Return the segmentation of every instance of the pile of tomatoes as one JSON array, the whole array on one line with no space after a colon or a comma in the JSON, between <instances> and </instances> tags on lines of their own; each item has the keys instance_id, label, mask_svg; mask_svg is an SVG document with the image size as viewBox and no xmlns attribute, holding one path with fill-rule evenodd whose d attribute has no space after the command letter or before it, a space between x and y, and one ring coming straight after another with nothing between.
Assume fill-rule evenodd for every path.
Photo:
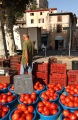
<instances>
[{"instance_id":1,"label":"pile of tomatoes","mask_svg":"<svg viewBox=\"0 0 78 120\"><path fill-rule=\"evenodd\" d=\"M40 97L45 100L50 100L48 101L55 100L56 100L58 96L57 92L56 94L54 90L50 89L47 90L41 93Z\"/></svg>"},{"instance_id":2,"label":"pile of tomatoes","mask_svg":"<svg viewBox=\"0 0 78 120\"><path fill-rule=\"evenodd\" d=\"M77 94L78 94L78 85L68 85L66 88L66 92L72 94L72 95Z\"/></svg>"},{"instance_id":3,"label":"pile of tomatoes","mask_svg":"<svg viewBox=\"0 0 78 120\"><path fill-rule=\"evenodd\" d=\"M5 103L11 102L17 97L10 92L6 92L8 93L1 93L0 96L0 103L4 104Z\"/></svg>"},{"instance_id":4,"label":"pile of tomatoes","mask_svg":"<svg viewBox=\"0 0 78 120\"><path fill-rule=\"evenodd\" d=\"M34 85L34 90L41 90L45 87L39 82L36 82Z\"/></svg>"},{"instance_id":5,"label":"pile of tomatoes","mask_svg":"<svg viewBox=\"0 0 78 120\"><path fill-rule=\"evenodd\" d=\"M10 90L14 91L14 86L13 84L10 88Z\"/></svg>"},{"instance_id":6,"label":"pile of tomatoes","mask_svg":"<svg viewBox=\"0 0 78 120\"><path fill-rule=\"evenodd\" d=\"M8 83L0 83L0 90L7 88L9 85Z\"/></svg>"},{"instance_id":7,"label":"pile of tomatoes","mask_svg":"<svg viewBox=\"0 0 78 120\"><path fill-rule=\"evenodd\" d=\"M15 109L11 117L12 119L13 120L32 120L34 116L34 112L33 114L34 110L34 107L32 106L27 106L24 104L18 104L17 107L17 109Z\"/></svg>"},{"instance_id":8,"label":"pile of tomatoes","mask_svg":"<svg viewBox=\"0 0 78 120\"><path fill-rule=\"evenodd\" d=\"M31 104L35 102L36 102L37 98L37 96L36 92L32 92L31 94L25 93L27 94L21 94L19 98L19 101L26 104Z\"/></svg>"},{"instance_id":9,"label":"pile of tomatoes","mask_svg":"<svg viewBox=\"0 0 78 120\"><path fill-rule=\"evenodd\" d=\"M73 111L75 112L70 112L69 110L65 110L62 112L63 116L63 120L78 120L78 110Z\"/></svg>"},{"instance_id":10,"label":"pile of tomatoes","mask_svg":"<svg viewBox=\"0 0 78 120\"><path fill-rule=\"evenodd\" d=\"M60 102L66 106L71 107L69 108L78 107L78 96L74 96L70 94L66 95L62 94L60 96Z\"/></svg>"},{"instance_id":11,"label":"pile of tomatoes","mask_svg":"<svg viewBox=\"0 0 78 120\"><path fill-rule=\"evenodd\" d=\"M49 84L47 85L48 89L51 89L55 91L56 92L62 90L62 86L59 84Z\"/></svg>"},{"instance_id":12,"label":"pile of tomatoes","mask_svg":"<svg viewBox=\"0 0 78 120\"><path fill-rule=\"evenodd\" d=\"M38 103L38 109L37 107L38 112L39 112L44 115L49 116L50 115L54 115L58 113L58 105L56 103L52 103L48 101L44 100L43 101Z\"/></svg>"},{"instance_id":13,"label":"pile of tomatoes","mask_svg":"<svg viewBox=\"0 0 78 120\"><path fill-rule=\"evenodd\" d=\"M0 104L0 119L5 117L6 115L9 111L9 107L5 105Z\"/></svg>"}]
</instances>

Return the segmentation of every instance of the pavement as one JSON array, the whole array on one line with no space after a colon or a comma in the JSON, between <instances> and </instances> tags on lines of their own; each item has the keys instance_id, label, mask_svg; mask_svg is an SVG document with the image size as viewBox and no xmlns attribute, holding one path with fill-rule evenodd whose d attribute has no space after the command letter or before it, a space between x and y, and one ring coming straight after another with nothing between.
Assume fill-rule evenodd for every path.
<instances>
[{"instance_id":1,"label":"pavement","mask_svg":"<svg viewBox=\"0 0 78 120\"><path fill-rule=\"evenodd\" d=\"M67 64L67 68L68 70L72 69L72 60L73 62L76 61L77 63L78 59L78 51L76 50L71 50L70 52L70 56L69 57L69 52L67 49L66 51L58 50L60 51L56 50L49 50L45 51L38 51L40 52L36 54L33 59L33 62L48 62L48 60L50 57L54 57L57 58L57 63L66 63Z\"/></svg>"}]
</instances>

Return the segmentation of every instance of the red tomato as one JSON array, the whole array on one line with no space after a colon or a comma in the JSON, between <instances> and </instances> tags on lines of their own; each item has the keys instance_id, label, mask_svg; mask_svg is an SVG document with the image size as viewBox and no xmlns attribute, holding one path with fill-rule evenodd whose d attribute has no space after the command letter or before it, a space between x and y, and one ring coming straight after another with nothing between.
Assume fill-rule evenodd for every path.
<instances>
[{"instance_id":1,"label":"red tomato","mask_svg":"<svg viewBox=\"0 0 78 120\"><path fill-rule=\"evenodd\" d=\"M23 111L27 110L27 106L24 104L21 105L21 110Z\"/></svg>"},{"instance_id":2,"label":"red tomato","mask_svg":"<svg viewBox=\"0 0 78 120\"><path fill-rule=\"evenodd\" d=\"M38 105L39 106L44 106L43 102L39 102Z\"/></svg>"},{"instance_id":3,"label":"red tomato","mask_svg":"<svg viewBox=\"0 0 78 120\"><path fill-rule=\"evenodd\" d=\"M52 113L54 115L58 113L58 110L54 109L53 108Z\"/></svg>"},{"instance_id":4,"label":"red tomato","mask_svg":"<svg viewBox=\"0 0 78 120\"><path fill-rule=\"evenodd\" d=\"M65 99L65 95L63 93L61 96L60 94L60 99Z\"/></svg>"},{"instance_id":5,"label":"red tomato","mask_svg":"<svg viewBox=\"0 0 78 120\"><path fill-rule=\"evenodd\" d=\"M19 120L20 116L20 114L19 113L15 113L12 115L12 119L15 120Z\"/></svg>"},{"instance_id":6,"label":"red tomato","mask_svg":"<svg viewBox=\"0 0 78 120\"><path fill-rule=\"evenodd\" d=\"M71 114L70 113L68 110L64 110L63 113L64 116L67 117Z\"/></svg>"},{"instance_id":7,"label":"red tomato","mask_svg":"<svg viewBox=\"0 0 78 120\"><path fill-rule=\"evenodd\" d=\"M4 111L2 111L2 119L7 113Z\"/></svg>"},{"instance_id":8,"label":"red tomato","mask_svg":"<svg viewBox=\"0 0 78 120\"><path fill-rule=\"evenodd\" d=\"M51 103L50 108L51 109L56 109L56 104L55 103Z\"/></svg>"},{"instance_id":9,"label":"red tomato","mask_svg":"<svg viewBox=\"0 0 78 120\"><path fill-rule=\"evenodd\" d=\"M36 100L37 95L35 94L37 93L33 92L31 94L31 98Z\"/></svg>"},{"instance_id":10,"label":"red tomato","mask_svg":"<svg viewBox=\"0 0 78 120\"><path fill-rule=\"evenodd\" d=\"M32 120L33 118L33 114L27 114L26 116L26 120Z\"/></svg>"},{"instance_id":11,"label":"red tomato","mask_svg":"<svg viewBox=\"0 0 78 120\"><path fill-rule=\"evenodd\" d=\"M41 114L42 112L44 108L45 107L40 106L39 105L38 110Z\"/></svg>"},{"instance_id":12,"label":"red tomato","mask_svg":"<svg viewBox=\"0 0 78 120\"><path fill-rule=\"evenodd\" d=\"M28 106L28 110L31 114L34 110L34 107L32 106Z\"/></svg>"},{"instance_id":13,"label":"red tomato","mask_svg":"<svg viewBox=\"0 0 78 120\"><path fill-rule=\"evenodd\" d=\"M10 95L9 97L8 95L7 100L9 102L13 101L13 99Z\"/></svg>"},{"instance_id":14,"label":"red tomato","mask_svg":"<svg viewBox=\"0 0 78 120\"><path fill-rule=\"evenodd\" d=\"M9 110L10 109L6 106L4 106L2 107L3 111L8 112Z\"/></svg>"},{"instance_id":15,"label":"red tomato","mask_svg":"<svg viewBox=\"0 0 78 120\"><path fill-rule=\"evenodd\" d=\"M77 120L77 116L73 113L71 113L69 117L70 119L71 120Z\"/></svg>"},{"instance_id":16,"label":"red tomato","mask_svg":"<svg viewBox=\"0 0 78 120\"><path fill-rule=\"evenodd\" d=\"M5 99L4 97L1 101L2 103L6 103L7 101L6 97Z\"/></svg>"},{"instance_id":17,"label":"red tomato","mask_svg":"<svg viewBox=\"0 0 78 120\"><path fill-rule=\"evenodd\" d=\"M19 120L25 120L25 118L24 117L20 117Z\"/></svg>"},{"instance_id":18,"label":"red tomato","mask_svg":"<svg viewBox=\"0 0 78 120\"><path fill-rule=\"evenodd\" d=\"M13 94L11 92L7 92L7 96L8 94L9 96Z\"/></svg>"},{"instance_id":19,"label":"red tomato","mask_svg":"<svg viewBox=\"0 0 78 120\"><path fill-rule=\"evenodd\" d=\"M65 97L65 102L68 102L66 103L70 102L70 98L69 97Z\"/></svg>"},{"instance_id":20,"label":"red tomato","mask_svg":"<svg viewBox=\"0 0 78 120\"><path fill-rule=\"evenodd\" d=\"M44 111L44 115L49 116L50 114L50 110L48 109Z\"/></svg>"},{"instance_id":21,"label":"red tomato","mask_svg":"<svg viewBox=\"0 0 78 120\"><path fill-rule=\"evenodd\" d=\"M34 103L33 102L32 98L29 98L28 100L28 104Z\"/></svg>"},{"instance_id":22,"label":"red tomato","mask_svg":"<svg viewBox=\"0 0 78 120\"><path fill-rule=\"evenodd\" d=\"M48 101L46 103L46 107L50 108L51 103Z\"/></svg>"},{"instance_id":23,"label":"red tomato","mask_svg":"<svg viewBox=\"0 0 78 120\"><path fill-rule=\"evenodd\" d=\"M78 110L76 110L75 109L74 114L77 115L78 118Z\"/></svg>"}]
</instances>

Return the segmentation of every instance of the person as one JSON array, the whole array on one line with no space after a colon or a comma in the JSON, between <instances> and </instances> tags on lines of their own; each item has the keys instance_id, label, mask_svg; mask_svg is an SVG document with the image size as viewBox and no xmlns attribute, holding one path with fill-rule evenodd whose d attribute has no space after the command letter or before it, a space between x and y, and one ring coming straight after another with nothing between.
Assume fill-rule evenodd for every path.
<instances>
[{"instance_id":1,"label":"person","mask_svg":"<svg viewBox=\"0 0 78 120\"><path fill-rule=\"evenodd\" d=\"M29 38L28 34L24 33L26 34L23 34L23 47L22 56L20 70L20 74L25 74L27 68L30 68L28 70L30 71L27 71L31 73L32 65L32 61L34 49L34 47L33 43Z\"/></svg>"}]
</instances>

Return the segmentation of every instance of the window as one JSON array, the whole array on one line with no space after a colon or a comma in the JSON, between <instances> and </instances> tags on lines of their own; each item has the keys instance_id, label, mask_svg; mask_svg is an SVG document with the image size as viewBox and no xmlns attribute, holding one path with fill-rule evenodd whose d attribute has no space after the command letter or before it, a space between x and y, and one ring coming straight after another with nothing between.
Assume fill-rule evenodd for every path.
<instances>
[{"instance_id":1,"label":"window","mask_svg":"<svg viewBox=\"0 0 78 120\"><path fill-rule=\"evenodd\" d=\"M60 14L58 17L57 15L57 20L58 22L62 22L62 16Z\"/></svg>"},{"instance_id":2,"label":"window","mask_svg":"<svg viewBox=\"0 0 78 120\"><path fill-rule=\"evenodd\" d=\"M38 23L42 22L41 21L41 19L38 19Z\"/></svg>"},{"instance_id":3,"label":"window","mask_svg":"<svg viewBox=\"0 0 78 120\"><path fill-rule=\"evenodd\" d=\"M31 19L31 24L34 23L34 19Z\"/></svg>"},{"instance_id":4,"label":"window","mask_svg":"<svg viewBox=\"0 0 78 120\"><path fill-rule=\"evenodd\" d=\"M63 32L62 31L62 25L58 24L57 27L57 33Z\"/></svg>"},{"instance_id":5,"label":"window","mask_svg":"<svg viewBox=\"0 0 78 120\"><path fill-rule=\"evenodd\" d=\"M40 12L40 15L42 15L42 12Z\"/></svg>"},{"instance_id":6,"label":"window","mask_svg":"<svg viewBox=\"0 0 78 120\"><path fill-rule=\"evenodd\" d=\"M30 13L30 16L34 16L34 13Z\"/></svg>"},{"instance_id":7,"label":"window","mask_svg":"<svg viewBox=\"0 0 78 120\"><path fill-rule=\"evenodd\" d=\"M44 19L42 19L42 23L44 23Z\"/></svg>"}]
</instances>

